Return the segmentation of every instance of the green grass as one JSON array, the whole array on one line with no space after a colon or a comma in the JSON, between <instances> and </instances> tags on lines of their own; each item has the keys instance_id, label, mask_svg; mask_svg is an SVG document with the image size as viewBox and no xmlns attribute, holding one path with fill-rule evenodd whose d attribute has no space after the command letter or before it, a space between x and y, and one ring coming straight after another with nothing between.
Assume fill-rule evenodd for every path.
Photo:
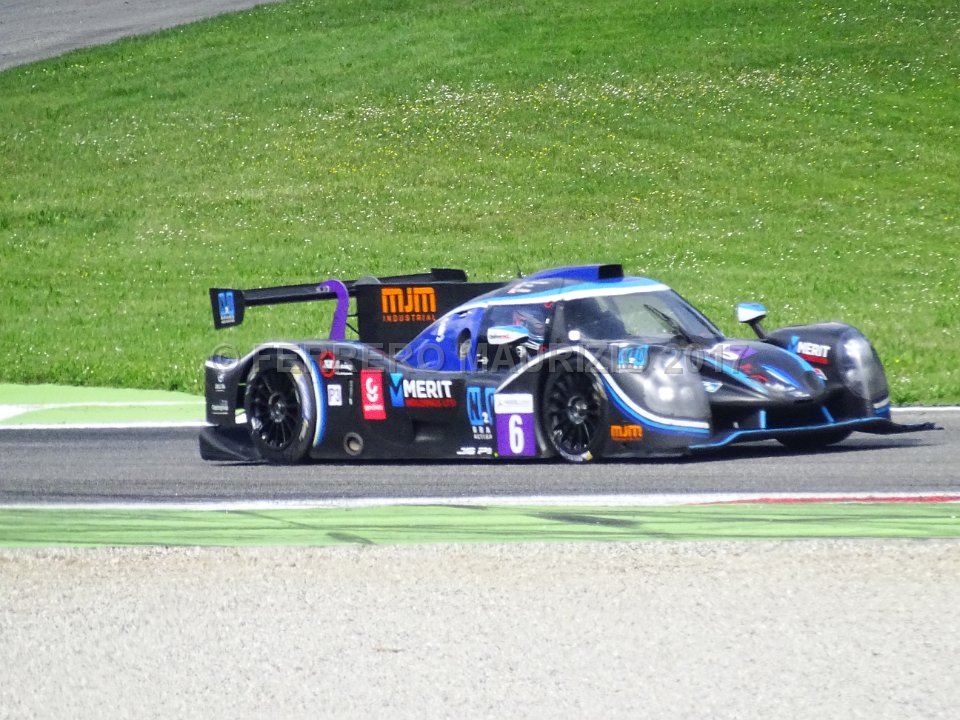
<instances>
[{"instance_id":1,"label":"green grass","mask_svg":"<svg viewBox=\"0 0 960 720\"><path fill-rule=\"evenodd\" d=\"M546 542L819 538L960 538L956 503L805 503L783 505L752 504L663 507L601 508L587 507L497 507L391 506L349 509L345 508L216 511L153 509L0 508L0 547L171 545L301 545Z\"/></svg>"},{"instance_id":2,"label":"green grass","mask_svg":"<svg viewBox=\"0 0 960 720\"><path fill-rule=\"evenodd\" d=\"M257 339L315 336L324 329L325 309L294 306L254 311L242 329L213 333L205 289L211 285L256 286L463 265L475 279L500 279L560 263L615 261L671 284L734 334L731 305L738 300L762 300L771 310L770 326L838 318L859 326L873 339L886 364L895 402L960 402L957 317L960 312L960 82L960 9L953 0L866 1L843 4L709 0L487 1L322 0L284 3L0 72L0 380L199 390L201 361L221 343L245 352Z\"/></svg>"}]
</instances>

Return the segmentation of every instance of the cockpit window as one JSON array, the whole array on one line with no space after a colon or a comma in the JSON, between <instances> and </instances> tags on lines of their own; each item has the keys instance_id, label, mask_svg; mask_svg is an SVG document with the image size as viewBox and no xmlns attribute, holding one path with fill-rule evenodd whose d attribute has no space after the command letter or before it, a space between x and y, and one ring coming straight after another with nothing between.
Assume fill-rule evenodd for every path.
<instances>
[{"instance_id":1,"label":"cockpit window","mask_svg":"<svg viewBox=\"0 0 960 720\"><path fill-rule=\"evenodd\" d=\"M711 343L722 340L722 334L714 325L673 291L660 291L572 299L565 302L563 311L564 327L568 339L616 340L636 337L666 339L677 337L688 342Z\"/></svg>"}]
</instances>

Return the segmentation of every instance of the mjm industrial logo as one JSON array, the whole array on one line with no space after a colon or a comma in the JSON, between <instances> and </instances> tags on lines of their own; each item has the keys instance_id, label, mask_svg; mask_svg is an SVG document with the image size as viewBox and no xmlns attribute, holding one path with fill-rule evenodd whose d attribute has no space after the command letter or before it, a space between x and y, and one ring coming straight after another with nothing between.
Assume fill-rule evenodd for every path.
<instances>
[{"instance_id":1,"label":"mjm industrial logo","mask_svg":"<svg viewBox=\"0 0 960 720\"><path fill-rule=\"evenodd\" d=\"M430 287L412 286L408 287L385 287L381 289L382 315L383 322L393 323L406 322L433 322L436 318L436 295L434 289Z\"/></svg>"}]
</instances>

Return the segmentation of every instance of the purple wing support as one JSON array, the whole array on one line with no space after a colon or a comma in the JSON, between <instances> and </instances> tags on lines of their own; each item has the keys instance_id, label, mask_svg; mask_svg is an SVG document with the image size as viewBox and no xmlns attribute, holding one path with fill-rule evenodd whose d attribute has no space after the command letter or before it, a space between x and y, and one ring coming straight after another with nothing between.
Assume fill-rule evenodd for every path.
<instances>
[{"instance_id":1,"label":"purple wing support","mask_svg":"<svg viewBox=\"0 0 960 720\"><path fill-rule=\"evenodd\" d=\"M348 289L344 282L337 279L329 279L317 286L317 290L322 293L333 293L336 297L337 304L334 313L329 337L331 341L345 341L350 298Z\"/></svg>"}]
</instances>

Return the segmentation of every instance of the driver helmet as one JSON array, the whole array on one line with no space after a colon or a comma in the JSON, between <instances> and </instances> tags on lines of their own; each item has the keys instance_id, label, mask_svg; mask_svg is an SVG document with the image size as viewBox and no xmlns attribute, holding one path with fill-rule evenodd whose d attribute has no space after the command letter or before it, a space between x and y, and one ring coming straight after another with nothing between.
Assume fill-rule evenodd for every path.
<instances>
[{"instance_id":1,"label":"driver helmet","mask_svg":"<svg viewBox=\"0 0 960 720\"><path fill-rule=\"evenodd\" d=\"M513 325L524 327L528 331L531 340L537 345L543 345L546 333L546 313L545 309L539 306L525 306L514 309Z\"/></svg>"}]
</instances>

